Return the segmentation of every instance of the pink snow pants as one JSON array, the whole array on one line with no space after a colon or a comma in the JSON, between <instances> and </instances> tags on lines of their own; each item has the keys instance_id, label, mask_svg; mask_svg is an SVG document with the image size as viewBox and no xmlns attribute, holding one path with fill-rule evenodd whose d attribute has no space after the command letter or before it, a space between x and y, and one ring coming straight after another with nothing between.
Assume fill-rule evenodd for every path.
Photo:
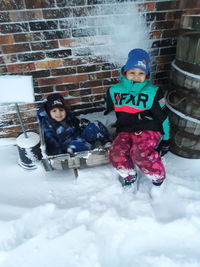
<instances>
[{"instance_id":1,"label":"pink snow pants","mask_svg":"<svg viewBox=\"0 0 200 267\"><path fill-rule=\"evenodd\" d=\"M117 135L112 144L109 150L109 160L116 170L127 170L127 177L129 171L134 170L136 164L142 172L154 182L158 183L162 182L165 178L166 174L165 173L165 169L160 156L159 156L158 152L154 150L155 146L157 145L159 141L161 136L160 132L148 131L142 131L138 132L131 133L127 132L122 132Z\"/></svg>"}]
</instances>

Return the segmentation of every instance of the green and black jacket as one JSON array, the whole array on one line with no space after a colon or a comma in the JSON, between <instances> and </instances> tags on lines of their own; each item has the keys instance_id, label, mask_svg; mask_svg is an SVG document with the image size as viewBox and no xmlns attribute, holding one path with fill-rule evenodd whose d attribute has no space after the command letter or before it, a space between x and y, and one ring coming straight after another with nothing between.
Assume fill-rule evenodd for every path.
<instances>
[{"instance_id":1,"label":"green and black jacket","mask_svg":"<svg viewBox=\"0 0 200 267\"><path fill-rule=\"evenodd\" d=\"M161 90L157 87L150 84L149 80L146 80L142 83L138 83L128 80L121 72L120 76L121 82L113 86L108 90L106 100L106 109L105 114L106 114L113 110L116 112L117 120L116 125L117 129L117 133L122 132L133 132L147 130L160 131L163 136L162 139L165 140L169 140L169 128L168 110L166 106L165 98Z\"/></svg>"}]
</instances>

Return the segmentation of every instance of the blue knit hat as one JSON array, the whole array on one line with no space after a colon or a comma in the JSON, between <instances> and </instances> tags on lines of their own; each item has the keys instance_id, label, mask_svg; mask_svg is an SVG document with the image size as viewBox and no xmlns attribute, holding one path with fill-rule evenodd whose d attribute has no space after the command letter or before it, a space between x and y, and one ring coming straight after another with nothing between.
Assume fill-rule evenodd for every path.
<instances>
[{"instance_id":1,"label":"blue knit hat","mask_svg":"<svg viewBox=\"0 0 200 267\"><path fill-rule=\"evenodd\" d=\"M150 59L148 54L145 50L141 49L134 49L130 51L128 55L128 59L124 67L124 70L125 72L129 70L134 68L138 68L144 71L145 71L146 75L150 74L149 73L149 69Z\"/></svg>"}]
</instances>

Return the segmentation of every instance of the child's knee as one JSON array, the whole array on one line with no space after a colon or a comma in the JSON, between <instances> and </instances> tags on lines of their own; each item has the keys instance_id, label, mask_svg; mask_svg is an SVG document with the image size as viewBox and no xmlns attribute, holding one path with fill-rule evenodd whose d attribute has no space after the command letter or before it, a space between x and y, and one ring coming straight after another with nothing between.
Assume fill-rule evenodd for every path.
<instances>
[{"instance_id":1,"label":"child's knee","mask_svg":"<svg viewBox=\"0 0 200 267\"><path fill-rule=\"evenodd\" d=\"M92 144L95 144L95 142L99 141L103 143L109 140L109 134L107 128L99 121L94 121L96 122L91 122L86 126L81 135L86 141Z\"/></svg>"},{"instance_id":2,"label":"child's knee","mask_svg":"<svg viewBox=\"0 0 200 267\"><path fill-rule=\"evenodd\" d=\"M87 142L86 142L83 140L74 140L70 142L66 148L66 152L79 152L89 150L91 149L91 144Z\"/></svg>"}]
</instances>

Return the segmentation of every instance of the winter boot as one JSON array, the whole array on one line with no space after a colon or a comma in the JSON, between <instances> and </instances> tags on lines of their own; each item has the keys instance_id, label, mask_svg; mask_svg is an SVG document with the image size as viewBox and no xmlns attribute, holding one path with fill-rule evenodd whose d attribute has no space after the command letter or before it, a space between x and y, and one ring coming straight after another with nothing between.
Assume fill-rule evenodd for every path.
<instances>
[{"instance_id":1,"label":"winter boot","mask_svg":"<svg viewBox=\"0 0 200 267\"><path fill-rule=\"evenodd\" d=\"M150 193L150 197L155 200L157 200L161 199L163 194L165 190L165 183L164 181L159 183L152 182L152 185Z\"/></svg>"},{"instance_id":2,"label":"winter boot","mask_svg":"<svg viewBox=\"0 0 200 267\"><path fill-rule=\"evenodd\" d=\"M122 185L125 189L132 189L130 190L134 193L136 193L138 185L137 184L137 173L134 175L130 175L124 178L120 176L119 175L119 180Z\"/></svg>"}]
</instances>

